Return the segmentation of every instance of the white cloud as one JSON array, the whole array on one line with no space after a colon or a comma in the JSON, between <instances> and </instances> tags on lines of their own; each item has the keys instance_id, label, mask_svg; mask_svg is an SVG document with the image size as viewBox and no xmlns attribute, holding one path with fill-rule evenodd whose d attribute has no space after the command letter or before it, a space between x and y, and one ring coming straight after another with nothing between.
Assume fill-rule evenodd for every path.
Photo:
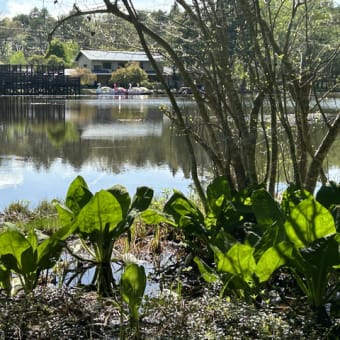
<instances>
[{"instance_id":1,"label":"white cloud","mask_svg":"<svg viewBox=\"0 0 340 340\"><path fill-rule=\"evenodd\" d=\"M7 6L7 16L12 17L13 17L19 14L27 14L36 6L30 1L8 1Z\"/></svg>"},{"instance_id":2,"label":"white cloud","mask_svg":"<svg viewBox=\"0 0 340 340\"><path fill-rule=\"evenodd\" d=\"M15 187L23 183L23 175L21 174L2 174L1 178L0 179L0 189L8 188L11 187Z\"/></svg>"},{"instance_id":3,"label":"white cloud","mask_svg":"<svg viewBox=\"0 0 340 340\"><path fill-rule=\"evenodd\" d=\"M10 156L8 158L6 157L1 157L2 165L0 169L0 190L4 189L5 188L14 188L23 183L24 178L23 173L23 169L24 165L23 161L19 158L15 158Z\"/></svg>"}]
</instances>

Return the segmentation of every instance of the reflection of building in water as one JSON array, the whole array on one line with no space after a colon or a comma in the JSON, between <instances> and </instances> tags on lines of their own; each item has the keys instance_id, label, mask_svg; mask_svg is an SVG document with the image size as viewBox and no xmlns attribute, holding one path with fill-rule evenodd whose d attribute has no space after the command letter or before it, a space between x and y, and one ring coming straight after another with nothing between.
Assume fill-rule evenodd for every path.
<instances>
[{"instance_id":1,"label":"reflection of building in water","mask_svg":"<svg viewBox=\"0 0 340 340\"><path fill-rule=\"evenodd\" d=\"M160 120L164 118L158 106L164 105L164 100L162 101L151 98L124 98L118 99L114 96L110 97L111 98L98 99L70 100L66 102L67 119L72 120L79 120L80 116L83 123L87 120L100 122L112 120L113 121L119 119L132 119Z\"/></svg>"},{"instance_id":2,"label":"reflection of building in water","mask_svg":"<svg viewBox=\"0 0 340 340\"><path fill-rule=\"evenodd\" d=\"M163 130L162 131L163 126L162 122L155 122L132 120L126 120L109 124L105 124L89 125L83 130L81 134L81 138L85 140L94 140L99 139L112 140L119 140L133 138L152 136L157 136L161 137Z\"/></svg>"},{"instance_id":3,"label":"reflection of building in water","mask_svg":"<svg viewBox=\"0 0 340 340\"><path fill-rule=\"evenodd\" d=\"M58 100L53 101L51 98L25 96L15 97L10 96L0 97L0 106L2 111L0 117L0 121L5 122L25 121L30 122L56 121L65 120L65 100L56 101Z\"/></svg>"}]
</instances>

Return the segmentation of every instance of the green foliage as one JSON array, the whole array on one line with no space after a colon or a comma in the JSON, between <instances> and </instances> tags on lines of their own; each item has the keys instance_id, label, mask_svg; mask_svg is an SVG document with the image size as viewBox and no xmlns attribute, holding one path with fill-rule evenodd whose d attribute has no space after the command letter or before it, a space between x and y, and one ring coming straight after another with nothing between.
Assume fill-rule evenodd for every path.
<instances>
[{"instance_id":1,"label":"green foliage","mask_svg":"<svg viewBox=\"0 0 340 340\"><path fill-rule=\"evenodd\" d=\"M23 51L17 51L11 55L9 59L9 63L14 65L18 64L25 65L26 63L26 59Z\"/></svg>"},{"instance_id":2,"label":"green foliage","mask_svg":"<svg viewBox=\"0 0 340 340\"><path fill-rule=\"evenodd\" d=\"M330 181L328 184L324 185L323 184L316 194L316 199L324 206L327 208L333 207L331 206L335 205L340 205L340 183L335 183L334 181Z\"/></svg>"},{"instance_id":3,"label":"green foliage","mask_svg":"<svg viewBox=\"0 0 340 340\"><path fill-rule=\"evenodd\" d=\"M172 217L174 222L174 225L182 230L186 236L186 240L189 244L196 237L203 240L203 241L207 241L208 231L204 223L204 216L200 210L188 199L179 191L174 191L174 193L166 203L163 210L164 212Z\"/></svg>"},{"instance_id":4,"label":"green foliage","mask_svg":"<svg viewBox=\"0 0 340 340\"><path fill-rule=\"evenodd\" d=\"M263 234L268 233L268 226L278 223L282 223L283 218L280 212L277 204L267 192L260 186L255 186L238 192L231 189L225 177L221 176L214 179L207 187L207 211L205 216L198 207L181 193L176 190L164 206L164 212L172 217L174 225L181 229L186 237L185 240L196 254L202 250L201 245L196 242L198 240L206 245L212 243L223 251L226 251L234 243L238 240L252 244L256 243ZM267 210L268 214L264 215Z\"/></svg>"},{"instance_id":5,"label":"green foliage","mask_svg":"<svg viewBox=\"0 0 340 340\"><path fill-rule=\"evenodd\" d=\"M336 228L336 229L339 233L340 229L340 183L336 184L336 183L332 181L327 184L321 186L316 195L316 198L318 202L319 202L328 209L330 210L335 220Z\"/></svg>"},{"instance_id":6,"label":"green foliage","mask_svg":"<svg viewBox=\"0 0 340 340\"><path fill-rule=\"evenodd\" d=\"M57 208L60 219L63 225L67 226L83 240L83 245L94 258L96 266L96 272L94 277L97 287L98 294L107 295L111 295L115 284L113 279L111 265L111 259L114 242L124 233L129 233L134 220L142 211L146 210L151 202L153 195L153 190L146 187L141 187L137 188L137 192L132 200L124 187L120 186L115 186L107 190L101 190L93 195L88 188L87 183L80 175L70 185L66 197L66 207L57 203ZM86 245L88 241L90 246Z\"/></svg>"},{"instance_id":7,"label":"green foliage","mask_svg":"<svg viewBox=\"0 0 340 340\"><path fill-rule=\"evenodd\" d=\"M80 79L81 85L93 85L97 79L97 75L96 74L91 72L88 68L77 68L73 70L71 74L74 77L79 77Z\"/></svg>"},{"instance_id":8,"label":"green foliage","mask_svg":"<svg viewBox=\"0 0 340 340\"><path fill-rule=\"evenodd\" d=\"M134 323L139 321L139 315L138 311L141 304L145 289L146 285L146 276L145 272L144 267L138 265L133 263L129 263L126 267L124 272L121 277L120 283L120 287L121 295L124 301L128 304L132 322Z\"/></svg>"},{"instance_id":9,"label":"green foliage","mask_svg":"<svg viewBox=\"0 0 340 340\"><path fill-rule=\"evenodd\" d=\"M71 234L68 228L62 228L52 235L40 241L33 229L28 233L27 237L16 229L9 230L5 231L0 234L0 260L1 264L0 279L4 288L9 292L10 272L14 272L19 277L21 285L26 293L29 293L36 285L41 271L47 269L52 268L59 258L64 245L64 240Z\"/></svg>"},{"instance_id":10,"label":"green foliage","mask_svg":"<svg viewBox=\"0 0 340 340\"><path fill-rule=\"evenodd\" d=\"M47 51L47 57L54 55L66 61L67 58L66 51L64 44L58 39L53 39L50 44Z\"/></svg>"},{"instance_id":11,"label":"green foliage","mask_svg":"<svg viewBox=\"0 0 340 340\"><path fill-rule=\"evenodd\" d=\"M223 282L222 295L229 291L234 291L243 296L259 292L263 283L267 282L276 270L283 266L288 267L302 291L307 297L310 304L315 307L320 307L330 300L336 290L338 283L330 280L331 275L340 263L339 242L340 238L336 232L334 220L330 212L312 197L308 192L291 187L284 193L281 206L262 188L257 188L250 190L243 197L238 194L232 194L224 179L218 178L212 182L207 191L208 213L206 219L195 205L178 192L174 193L165 206L164 211L172 217L176 226L182 229L186 237L188 245L192 245L192 239L196 236L203 244L202 249L211 249L215 260L210 259L210 255L203 254L195 257L195 261L204 279L208 282L213 282L219 279ZM247 224L244 237L240 239L234 228L229 228L228 223L234 224L236 216L239 222ZM235 197L244 204L233 204L233 209L229 209L231 202L236 202ZM203 261L204 256L211 263L216 263L213 267ZM253 214L253 223L249 224L249 212Z\"/></svg>"},{"instance_id":12,"label":"green foliage","mask_svg":"<svg viewBox=\"0 0 340 340\"><path fill-rule=\"evenodd\" d=\"M27 63L30 65L41 65L46 64L46 59L44 55L41 55L35 54L28 58Z\"/></svg>"},{"instance_id":13,"label":"green foliage","mask_svg":"<svg viewBox=\"0 0 340 340\"><path fill-rule=\"evenodd\" d=\"M139 84L141 85L148 81L148 76L146 72L140 67L138 63L134 62L128 64L124 67L118 69L112 73L110 80L110 82L118 84L120 86L127 87L131 84L134 85Z\"/></svg>"},{"instance_id":14,"label":"green foliage","mask_svg":"<svg viewBox=\"0 0 340 340\"><path fill-rule=\"evenodd\" d=\"M290 257L292 252L292 246L287 242L282 242L269 248L261 255L257 263L255 256L255 248L247 244L235 243L228 251L224 253L217 247L211 244L210 245L214 252L215 256L216 269L210 267L203 262L200 258L196 257L194 260L198 267L203 278L208 282L214 282L220 279L223 283L223 287L220 294L223 295L227 292L233 291L238 295L250 297L253 294L258 294L261 288L261 284L269 280L274 272L279 268L286 263L286 257Z\"/></svg>"},{"instance_id":15,"label":"green foliage","mask_svg":"<svg viewBox=\"0 0 340 340\"><path fill-rule=\"evenodd\" d=\"M65 62L62 58L61 58L55 55L50 55L47 59L46 64L50 66L59 66L63 64L64 66Z\"/></svg>"},{"instance_id":16,"label":"green foliage","mask_svg":"<svg viewBox=\"0 0 340 340\"><path fill-rule=\"evenodd\" d=\"M293 243L296 248L302 248L307 246L316 240L336 233L336 231L333 217L328 210L319 203L312 197L308 197L293 208L287 217L284 227L289 240Z\"/></svg>"},{"instance_id":17,"label":"green foliage","mask_svg":"<svg viewBox=\"0 0 340 340\"><path fill-rule=\"evenodd\" d=\"M307 298L309 303L314 307L318 308L323 306L334 299L336 293L340 286L339 280L335 281L331 286L330 275L334 270L333 266L337 266L340 264L339 241L336 235L334 234L329 237L325 237L317 239L306 247L293 249L292 257L287 260L287 266L290 270L300 288Z\"/></svg>"},{"instance_id":18,"label":"green foliage","mask_svg":"<svg viewBox=\"0 0 340 340\"><path fill-rule=\"evenodd\" d=\"M47 59L50 59L50 57L55 56L59 58L60 58L61 62L70 66L72 65L73 61L74 58L78 49L78 45L71 42L64 42L59 39L53 39L49 45L46 54Z\"/></svg>"},{"instance_id":19,"label":"green foliage","mask_svg":"<svg viewBox=\"0 0 340 340\"><path fill-rule=\"evenodd\" d=\"M314 199L310 195L293 208L287 218L285 225L285 231L289 240L293 245L293 249L292 256L288 258L286 264L293 274L300 288L306 295L310 304L316 307L323 306L332 296L327 294L329 282L330 274L334 269L332 267L340 264L339 241L336 231L334 220L330 212Z\"/></svg>"},{"instance_id":20,"label":"green foliage","mask_svg":"<svg viewBox=\"0 0 340 340\"><path fill-rule=\"evenodd\" d=\"M51 54L47 57L42 55L35 54L28 58L27 62L22 58L18 58L12 59L11 57L11 63L14 64L24 64L37 65L41 65L58 66L66 63L64 59L58 56Z\"/></svg>"},{"instance_id":21,"label":"green foliage","mask_svg":"<svg viewBox=\"0 0 340 340\"><path fill-rule=\"evenodd\" d=\"M223 290L229 286L233 287L235 289L242 289L246 291L252 288L255 284L254 279L254 275L256 264L253 254L254 250L251 246L239 243L235 243L225 254L218 249L217 247L211 246L213 248L216 258L217 272L223 274L227 273L230 274L223 279L224 283L224 287Z\"/></svg>"}]
</instances>

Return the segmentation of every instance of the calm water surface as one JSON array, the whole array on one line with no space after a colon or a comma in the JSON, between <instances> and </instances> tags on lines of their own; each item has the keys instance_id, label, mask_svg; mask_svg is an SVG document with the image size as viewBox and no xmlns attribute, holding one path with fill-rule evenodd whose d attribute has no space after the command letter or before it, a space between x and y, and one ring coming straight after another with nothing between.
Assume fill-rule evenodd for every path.
<instances>
[{"instance_id":1,"label":"calm water surface","mask_svg":"<svg viewBox=\"0 0 340 340\"><path fill-rule=\"evenodd\" d=\"M27 201L33 209L43 199L64 198L69 184L78 175L83 175L92 192L118 184L125 186L132 196L138 186L146 185L153 188L156 195L160 195L165 189L177 189L187 193L191 190L190 167L183 137L175 134L169 120L160 113L159 106L170 104L166 98L136 96L127 98L111 97L92 97L72 98L74 99L38 97L0 97L0 211L7 207L10 203L18 201ZM338 140L327 159L327 172L330 179L340 182L340 140ZM196 150L200 174L203 178L209 168L207 160L200 151ZM315 119L315 140L321 140L323 133L319 119ZM182 99L181 105L190 113L194 108L194 104L188 99ZM258 164L265 165L265 152L261 152L261 142L259 142ZM332 109L340 106L339 99L328 103Z\"/></svg>"},{"instance_id":2,"label":"calm water surface","mask_svg":"<svg viewBox=\"0 0 340 340\"><path fill-rule=\"evenodd\" d=\"M168 105L167 98L148 98L139 96L134 98L88 97L73 99L34 97L0 97L0 210L4 209L9 203L17 201L30 201L30 207L34 207L44 199L64 198L69 184L78 175L83 175L92 192L118 184L125 186L132 196L138 186L146 185L153 188L156 195L160 195L165 189L176 188L186 193L191 190L188 159L182 137L174 134L169 120L163 117L159 109L159 105ZM183 99L183 105L189 108L193 104Z\"/></svg>"}]
</instances>

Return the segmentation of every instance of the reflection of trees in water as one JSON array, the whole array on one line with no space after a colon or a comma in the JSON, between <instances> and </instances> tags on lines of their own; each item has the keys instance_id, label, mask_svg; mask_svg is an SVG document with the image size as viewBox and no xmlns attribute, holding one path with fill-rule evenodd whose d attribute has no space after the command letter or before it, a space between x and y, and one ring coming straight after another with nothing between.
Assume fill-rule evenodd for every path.
<instances>
[{"instance_id":1,"label":"reflection of trees in water","mask_svg":"<svg viewBox=\"0 0 340 340\"><path fill-rule=\"evenodd\" d=\"M293 171L292 164L291 160L289 156L289 146L287 142L286 136L283 130L278 131L278 139L280 148L279 152L280 156L278 177L278 182L293 182ZM340 159L338 156L340 153L340 139L338 139L333 144L323 165L325 171L327 174L328 168L333 167L340 168ZM263 174L264 176L265 171L265 167L267 159L266 149L262 132L259 132L259 142L257 146L257 154L256 161L259 175ZM327 128L323 120L320 119L310 120L311 129L313 136L314 145L319 145L320 141L324 138ZM269 124L265 129L270 129Z\"/></svg>"},{"instance_id":2,"label":"reflection of trees in water","mask_svg":"<svg viewBox=\"0 0 340 340\"><path fill-rule=\"evenodd\" d=\"M185 146L181 137L172 135L170 127L163 122L162 116L157 107L138 105L123 106L119 108L106 105L92 106L80 105L81 101L72 107L73 118L69 121L65 121L65 113L58 117L55 113L55 105L32 105L32 100L16 102L15 98L4 103L0 102L6 114L0 117L0 123L2 130L0 137L0 153L4 155L12 154L30 159L36 169L49 168L56 159L60 159L79 170L84 164L92 164L107 171L120 172L123 166L127 165L142 167L148 165L155 166L168 165L173 174L182 169L188 178L190 175L190 168L189 159L186 155ZM80 138L82 130L89 124L93 124L122 121L122 127L129 125L123 121L134 120L138 122L151 122L150 128L160 126L161 135L138 137L130 137L116 140L98 139L86 140Z\"/></svg>"},{"instance_id":3,"label":"reflection of trees in water","mask_svg":"<svg viewBox=\"0 0 340 340\"><path fill-rule=\"evenodd\" d=\"M127 105L119 105L107 103L103 106L96 103L87 103L80 100L68 102L41 98L11 97L2 97L0 101L1 114L0 119L0 155L13 155L31 159L36 169L49 168L57 158L79 170L84 164L90 164L103 170L118 173L127 165L142 167L147 165L156 166L168 166L170 171L174 174L181 169L186 177L190 178L190 164L183 136L175 132L169 125L169 121L163 119L157 105L145 105L141 102ZM82 132L90 125L109 123L114 123L116 127L126 127L128 132L130 119L136 124L148 122L149 129L160 127L161 135L147 135L142 137L130 136L118 139L81 139ZM195 144L195 154L200 167L199 174L203 175L210 168L206 156L199 147ZM284 156L288 154L285 136L282 132L279 136L281 148L282 162L288 175L291 173L291 166L288 159ZM340 167L340 141L336 141L329 154L329 166ZM257 162L258 167L264 169L266 162L265 145L260 143L258 147ZM324 131L321 121L312 121L313 126L314 140L318 141L323 137ZM68 113L69 120L65 120L65 109ZM283 170L279 177L283 181Z\"/></svg>"}]
</instances>

